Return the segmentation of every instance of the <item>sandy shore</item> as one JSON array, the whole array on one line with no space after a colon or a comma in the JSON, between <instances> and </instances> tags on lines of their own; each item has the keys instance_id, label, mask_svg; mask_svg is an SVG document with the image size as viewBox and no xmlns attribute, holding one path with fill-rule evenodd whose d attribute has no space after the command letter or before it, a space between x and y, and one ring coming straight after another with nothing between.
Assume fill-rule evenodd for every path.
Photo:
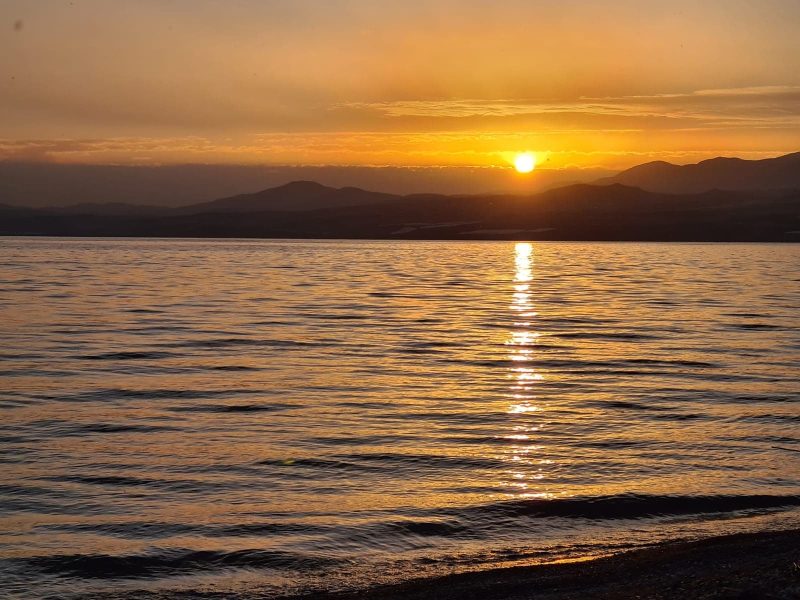
<instances>
[{"instance_id":1,"label":"sandy shore","mask_svg":"<svg viewBox=\"0 0 800 600\"><path fill-rule=\"evenodd\" d=\"M800 600L800 529L792 531L735 535L690 542L673 543L586 562L500 569L414 581L398 585L378 587L356 593L316 594L299 598L326 600L562 600L570 599L647 600L677 599Z\"/></svg>"}]
</instances>

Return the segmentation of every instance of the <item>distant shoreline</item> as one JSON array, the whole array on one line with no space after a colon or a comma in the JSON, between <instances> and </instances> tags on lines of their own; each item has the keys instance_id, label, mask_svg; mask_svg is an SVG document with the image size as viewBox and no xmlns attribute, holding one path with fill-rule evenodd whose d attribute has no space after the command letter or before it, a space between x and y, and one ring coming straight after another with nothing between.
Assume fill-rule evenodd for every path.
<instances>
[{"instance_id":1,"label":"distant shoreline","mask_svg":"<svg viewBox=\"0 0 800 600\"><path fill-rule=\"evenodd\" d=\"M453 196L430 194L401 196L351 188L330 188L314 182L300 181L274 188L174 209L117 203L93 204L36 209L0 204L0 235L43 235L60 236L214 238L367 239L605 241L800 242L800 191L785 190L737 191L713 190L701 193L678 195L652 192L616 183L608 185L571 185L528 196L498 195Z\"/></svg>"},{"instance_id":2,"label":"distant shoreline","mask_svg":"<svg viewBox=\"0 0 800 600\"><path fill-rule=\"evenodd\" d=\"M590 600L665 600L679 598L687 600L734 599L788 600L800 597L800 530L780 531L729 535L688 542L672 542L584 562L506 568L437 577L378 587L356 592L311 594L286 597L282 600L567 600L578 598Z\"/></svg>"},{"instance_id":3,"label":"distant shoreline","mask_svg":"<svg viewBox=\"0 0 800 600\"><path fill-rule=\"evenodd\" d=\"M258 241L303 241L406 242L416 241L423 242L476 242L480 241L489 242L573 243L622 243L709 244L773 244L790 245L800 243L800 235L792 239L728 239L674 238L664 239L642 238L617 239L583 238L553 238L512 236L502 237L389 237L308 237L272 236L267 237L257 236L232 236L215 235L211 236L145 235L123 235L105 234L87 235L19 233L0 233L0 240L17 238L26 239L51 239L94 240L108 239L123 240L208 240L231 241L237 240Z\"/></svg>"}]
</instances>

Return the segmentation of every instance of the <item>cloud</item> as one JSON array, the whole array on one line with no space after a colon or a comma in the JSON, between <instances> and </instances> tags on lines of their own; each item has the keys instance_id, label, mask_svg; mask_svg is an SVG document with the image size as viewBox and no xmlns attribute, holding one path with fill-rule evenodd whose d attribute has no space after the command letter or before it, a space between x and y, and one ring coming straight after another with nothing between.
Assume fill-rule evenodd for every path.
<instances>
[{"instance_id":1,"label":"cloud","mask_svg":"<svg viewBox=\"0 0 800 600\"><path fill-rule=\"evenodd\" d=\"M595 131L604 127L617 130L625 128L640 128L656 126L679 129L687 127L713 127L771 126L779 127L800 125L800 86L762 86L738 88L700 90L687 93L593 97L580 97L572 101L561 101L506 99L484 100L478 99L418 100L348 103L339 106L346 109L376 113L390 119L426 118L448 121L485 119L494 122L521 117L546 119L548 116L556 127L570 116L586 121L593 119L597 124Z\"/></svg>"}]
</instances>

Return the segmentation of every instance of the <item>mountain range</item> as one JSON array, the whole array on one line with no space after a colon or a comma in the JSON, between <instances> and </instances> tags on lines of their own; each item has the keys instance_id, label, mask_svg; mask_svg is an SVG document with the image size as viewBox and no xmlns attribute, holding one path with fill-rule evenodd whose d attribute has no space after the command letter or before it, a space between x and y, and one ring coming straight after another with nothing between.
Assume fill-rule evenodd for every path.
<instances>
[{"instance_id":1,"label":"mountain range","mask_svg":"<svg viewBox=\"0 0 800 600\"><path fill-rule=\"evenodd\" d=\"M248 194L239 194L211 201L173 208L127 203L88 203L49 208L32 208L0 204L0 235L344 238L412 239L465 239L744 241L800 241L800 152L768 160L711 159L694 165L678 166L667 163L647 163L594 183L570 185L535 194L517 195L488 194L468 195L418 194L402 195L375 192L353 187L334 188L310 181L298 181Z\"/></svg>"},{"instance_id":2,"label":"mountain range","mask_svg":"<svg viewBox=\"0 0 800 600\"><path fill-rule=\"evenodd\" d=\"M598 180L599 185L617 183L641 188L648 191L677 194L698 193L715 189L748 191L759 190L800 189L800 152L769 159L759 160L748 160L720 157L703 161L696 164L676 165L661 161L651 162L636 166L613 176Z\"/></svg>"}]
</instances>

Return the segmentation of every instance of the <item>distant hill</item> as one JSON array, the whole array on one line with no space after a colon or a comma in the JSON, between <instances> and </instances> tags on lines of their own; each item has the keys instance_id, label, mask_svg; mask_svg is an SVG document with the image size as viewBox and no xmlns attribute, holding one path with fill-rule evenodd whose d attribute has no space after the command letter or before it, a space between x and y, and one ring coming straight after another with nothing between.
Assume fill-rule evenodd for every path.
<instances>
[{"instance_id":1,"label":"distant hill","mask_svg":"<svg viewBox=\"0 0 800 600\"><path fill-rule=\"evenodd\" d=\"M157 213L127 213L128 207L86 213L49 209L18 209L0 207L0 235L298 238L411 239L487 239L649 241L771 241L800 242L800 191L711 191L698 194L676 195L657 193L619 184L597 185L578 184L526 196L498 195L451 196L431 194L399 196L371 192L355 188L330 188L311 182L298 182L260 192L178 209L162 209Z\"/></svg>"},{"instance_id":2,"label":"distant hill","mask_svg":"<svg viewBox=\"0 0 800 600\"><path fill-rule=\"evenodd\" d=\"M616 183L636 187L653 192L680 194L698 193L716 189L721 190L737 190L742 191L791 189L800 190L800 152L769 159L759 160L746 160L735 158L716 158L689 165L676 165L661 161L647 163L633 167L614 176L601 179L595 183L603 185Z\"/></svg>"},{"instance_id":3,"label":"distant hill","mask_svg":"<svg viewBox=\"0 0 800 600\"><path fill-rule=\"evenodd\" d=\"M293 212L329 208L375 204L398 201L402 196L368 191L352 187L336 189L310 181L297 181L251 194L242 194L209 202L190 205L173 211L179 214L212 213L232 213L278 211L288 211Z\"/></svg>"},{"instance_id":4,"label":"distant hill","mask_svg":"<svg viewBox=\"0 0 800 600\"><path fill-rule=\"evenodd\" d=\"M154 206L111 202L109 203L87 203L45 208L44 211L56 214L93 215L117 215L121 216L148 215L153 215L166 214L169 209Z\"/></svg>"}]
</instances>

